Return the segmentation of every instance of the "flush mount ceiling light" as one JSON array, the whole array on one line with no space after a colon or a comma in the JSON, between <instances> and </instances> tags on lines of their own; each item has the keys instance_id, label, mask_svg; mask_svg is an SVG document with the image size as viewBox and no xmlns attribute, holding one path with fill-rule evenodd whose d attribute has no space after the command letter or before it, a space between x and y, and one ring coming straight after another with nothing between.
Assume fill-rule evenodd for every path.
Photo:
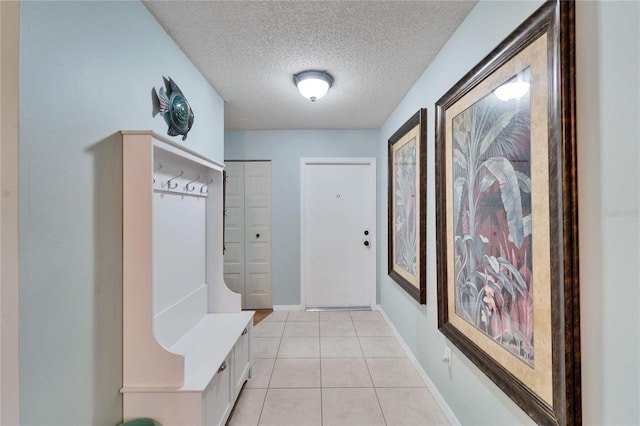
<instances>
[{"instance_id":1,"label":"flush mount ceiling light","mask_svg":"<svg viewBox=\"0 0 640 426\"><path fill-rule=\"evenodd\" d=\"M293 78L295 84L302 95L313 102L314 102L324 96L333 84L333 77L325 71L307 70L294 75Z\"/></svg>"}]
</instances>

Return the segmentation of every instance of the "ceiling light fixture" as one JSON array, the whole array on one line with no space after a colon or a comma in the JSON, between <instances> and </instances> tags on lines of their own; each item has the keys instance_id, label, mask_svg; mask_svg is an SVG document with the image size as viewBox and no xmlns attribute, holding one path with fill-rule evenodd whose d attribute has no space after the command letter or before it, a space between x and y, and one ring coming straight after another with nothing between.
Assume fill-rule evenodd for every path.
<instances>
[{"instance_id":1,"label":"ceiling light fixture","mask_svg":"<svg viewBox=\"0 0 640 426\"><path fill-rule=\"evenodd\" d=\"M301 94L312 102L314 102L324 96L333 84L333 77L325 71L311 70L307 70L293 75L294 82Z\"/></svg>"}]
</instances>

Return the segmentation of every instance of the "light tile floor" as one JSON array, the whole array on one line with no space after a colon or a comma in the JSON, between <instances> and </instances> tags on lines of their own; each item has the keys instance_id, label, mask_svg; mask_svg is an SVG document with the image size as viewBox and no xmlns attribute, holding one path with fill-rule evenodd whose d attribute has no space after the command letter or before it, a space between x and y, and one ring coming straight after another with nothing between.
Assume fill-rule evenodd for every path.
<instances>
[{"instance_id":1,"label":"light tile floor","mask_svg":"<svg viewBox=\"0 0 640 426\"><path fill-rule=\"evenodd\" d=\"M254 327L252 346L254 361L252 378L246 383L229 420L228 425L271 425L275 426L342 425L346 426L401 425L449 425L447 420L409 359L380 313L376 311L304 312L278 312L271 314Z\"/></svg>"}]
</instances>

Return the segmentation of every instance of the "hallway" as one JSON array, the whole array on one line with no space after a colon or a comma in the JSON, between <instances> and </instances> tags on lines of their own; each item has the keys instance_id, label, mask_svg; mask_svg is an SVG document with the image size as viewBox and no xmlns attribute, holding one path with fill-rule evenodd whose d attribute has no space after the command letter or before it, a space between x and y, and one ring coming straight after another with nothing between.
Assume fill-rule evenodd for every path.
<instances>
[{"instance_id":1,"label":"hallway","mask_svg":"<svg viewBox=\"0 0 640 426\"><path fill-rule=\"evenodd\" d=\"M379 311L305 312L277 312L271 314L254 327L252 345L254 361L253 377L246 383L228 423L230 425L349 425L448 425L447 420Z\"/></svg>"}]
</instances>

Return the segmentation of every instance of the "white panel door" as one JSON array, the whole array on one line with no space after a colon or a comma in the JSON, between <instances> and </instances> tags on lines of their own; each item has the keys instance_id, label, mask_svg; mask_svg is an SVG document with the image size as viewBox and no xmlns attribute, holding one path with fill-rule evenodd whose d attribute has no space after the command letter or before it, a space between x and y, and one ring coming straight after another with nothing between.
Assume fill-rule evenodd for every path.
<instances>
[{"instance_id":1,"label":"white panel door","mask_svg":"<svg viewBox=\"0 0 640 426\"><path fill-rule=\"evenodd\" d=\"M272 309L271 290L271 163L266 161L234 162L226 162L226 174L227 178L225 202L225 238L224 271L225 282L230 289L242 295L242 309Z\"/></svg>"},{"instance_id":2,"label":"white panel door","mask_svg":"<svg viewBox=\"0 0 640 426\"><path fill-rule=\"evenodd\" d=\"M271 162L245 162L245 169L245 293L244 304L246 309L272 309L271 290Z\"/></svg>"},{"instance_id":3,"label":"white panel door","mask_svg":"<svg viewBox=\"0 0 640 426\"><path fill-rule=\"evenodd\" d=\"M319 164L311 163L303 164L304 169L302 202L303 206L302 230L303 236L303 276L305 299L304 303L307 308L354 307L370 307L372 303L372 290L375 284L375 256L374 241L375 219L375 159L370 162L341 164Z\"/></svg>"},{"instance_id":4,"label":"white panel door","mask_svg":"<svg viewBox=\"0 0 640 426\"><path fill-rule=\"evenodd\" d=\"M225 283L233 291L244 295L245 277L245 244L244 227L245 205L244 188L245 184L244 173L244 163L240 162L229 162L225 165L226 177L225 218L225 228L224 275Z\"/></svg>"}]
</instances>

